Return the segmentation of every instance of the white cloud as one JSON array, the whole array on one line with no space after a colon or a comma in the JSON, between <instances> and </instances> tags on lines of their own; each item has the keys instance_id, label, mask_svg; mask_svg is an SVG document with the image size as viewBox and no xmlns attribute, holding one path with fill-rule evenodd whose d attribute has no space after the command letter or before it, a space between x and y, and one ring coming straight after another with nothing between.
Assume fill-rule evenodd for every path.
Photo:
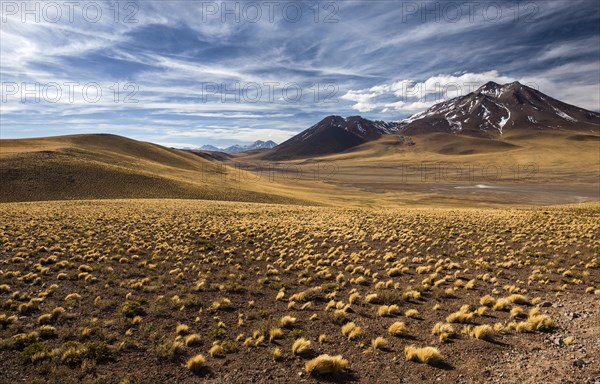
<instances>
[{"instance_id":1,"label":"white cloud","mask_svg":"<svg viewBox=\"0 0 600 384\"><path fill-rule=\"evenodd\" d=\"M430 77L424 81L417 81L405 79L388 84L382 84L361 90L349 90L341 99L355 102L352 108L361 112L369 112L376 109L381 108L387 112L392 109L398 112L412 112L426 109L435 104L445 100L470 93L489 81L494 81L500 83L507 83L515 80L509 77L500 75L495 69L487 72L475 73L465 73L458 75L441 74ZM390 97L397 100L389 102Z\"/></svg>"},{"instance_id":2,"label":"white cloud","mask_svg":"<svg viewBox=\"0 0 600 384\"><path fill-rule=\"evenodd\" d=\"M600 110L600 101L599 84L589 84L589 78L594 76L598 69L597 63L590 63L585 65L577 64L567 64L549 69L536 75L530 75L519 78L514 78L502 75L496 70L477 73L468 72L456 75L442 74L430 77L423 81L402 80L387 84L382 84L360 90L350 90L340 98L356 102L352 108L361 112L369 112L379 108L382 113L388 113L393 110L400 113L410 113L425 110L433 105L443 101L470 93L489 81L493 81L500 84L516 81L539 90L559 100L584 108L592 110ZM579 73L582 77L582 81L565 80L569 77ZM396 100L390 101L390 97Z\"/></svg>"},{"instance_id":3,"label":"white cloud","mask_svg":"<svg viewBox=\"0 0 600 384\"><path fill-rule=\"evenodd\" d=\"M370 101L378 95L375 93L362 93L359 91L354 91L350 90L345 95L341 96L341 99L355 102L352 108L361 112L368 112L376 108L378 106Z\"/></svg>"}]
</instances>

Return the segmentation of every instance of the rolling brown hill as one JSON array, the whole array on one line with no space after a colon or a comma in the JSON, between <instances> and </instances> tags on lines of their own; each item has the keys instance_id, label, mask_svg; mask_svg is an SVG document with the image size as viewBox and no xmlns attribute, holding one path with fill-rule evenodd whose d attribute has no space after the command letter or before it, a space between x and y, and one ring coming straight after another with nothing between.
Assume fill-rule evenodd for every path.
<instances>
[{"instance_id":1,"label":"rolling brown hill","mask_svg":"<svg viewBox=\"0 0 600 384\"><path fill-rule=\"evenodd\" d=\"M244 183L231 177L232 170L221 164L188 152L108 134L92 134L28 139L0 140L0 202L89 199L142 198L182 198L260 202L299 203L297 199L289 198L258 183Z\"/></svg>"}]
</instances>

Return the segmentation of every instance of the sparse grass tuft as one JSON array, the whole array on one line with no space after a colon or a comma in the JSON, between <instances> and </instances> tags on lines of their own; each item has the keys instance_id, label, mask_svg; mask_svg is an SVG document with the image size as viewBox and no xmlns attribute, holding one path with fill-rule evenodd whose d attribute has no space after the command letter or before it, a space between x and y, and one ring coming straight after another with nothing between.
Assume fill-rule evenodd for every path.
<instances>
[{"instance_id":1,"label":"sparse grass tuft","mask_svg":"<svg viewBox=\"0 0 600 384\"><path fill-rule=\"evenodd\" d=\"M405 347L404 351L406 360L411 361L428 364L437 364L443 362L443 357L437 348L431 347L424 347L420 348L413 345L410 345Z\"/></svg>"},{"instance_id":2,"label":"sparse grass tuft","mask_svg":"<svg viewBox=\"0 0 600 384\"><path fill-rule=\"evenodd\" d=\"M311 352L311 342L308 340L304 338L300 338L296 340L295 341L292 346L292 353L295 355L305 355Z\"/></svg>"},{"instance_id":3,"label":"sparse grass tuft","mask_svg":"<svg viewBox=\"0 0 600 384\"><path fill-rule=\"evenodd\" d=\"M387 332L394 336L403 336L407 334L408 334L408 330L403 322L394 322L394 323L390 325Z\"/></svg>"},{"instance_id":4,"label":"sparse grass tuft","mask_svg":"<svg viewBox=\"0 0 600 384\"><path fill-rule=\"evenodd\" d=\"M310 374L333 375L338 375L342 373L348 367L348 362L345 358L344 360L341 355L332 356L325 354L317 357L309 361L305 365L305 371Z\"/></svg>"},{"instance_id":5,"label":"sparse grass tuft","mask_svg":"<svg viewBox=\"0 0 600 384\"><path fill-rule=\"evenodd\" d=\"M494 328L493 330L492 326L485 324L487 325L479 325L474 327L469 331L469 335L474 338L482 340L493 341L495 333Z\"/></svg>"},{"instance_id":6,"label":"sparse grass tuft","mask_svg":"<svg viewBox=\"0 0 600 384\"><path fill-rule=\"evenodd\" d=\"M415 309L410 309L406 311L405 311L404 315L409 318L413 318L419 315L419 311Z\"/></svg>"},{"instance_id":7,"label":"sparse grass tuft","mask_svg":"<svg viewBox=\"0 0 600 384\"><path fill-rule=\"evenodd\" d=\"M187 336L186 336L184 340L185 340L185 345L189 347L192 347L197 346L201 344L201 336L198 334L192 334Z\"/></svg>"},{"instance_id":8,"label":"sparse grass tuft","mask_svg":"<svg viewBox=\"0 0 600 384\"><path fill-rule=\"evenodd\" d=\"M376 350L382 350L387 348L388 344L387 340L385 338L381 337L375 337L377 338L371 340L371 346Z\"/></svg>"},{"instance_id":9,"label":"sparse grass tuft","mask_svg":"<svg viewBox=\"0 0 600 384\"><path fill-rule=\"evenodd\" d=\"M293 326L296 322L297 319L294 317L289 316L285 316L280 319L280 325L285 328L289 328Z\"/></svg>"},{"instance_id":10,"label":"sparse grass tuft","mask_svg":"<svg viewBox=\"0 0 600 384\"><path fill-rule=\"evenodd\" d=\"M202 354L198 354L187 360L187 361L186 365L189 370L196 374L200 373L205 369L206 365L205 358Z\"/></svg>"},{"instance_id":11,"label":"sparse grass tuft","mask_svg":"<svg viewBox=\"0 0 600 384\"><path fill-rule=\"evenodd\" d=\"M362 335L362 331L360 327L357 326L354 322L350 322L350 323L345 324L341 329L342 334L350 340L354 340Z\"/></svg>"},{"instance_id":12,"label":"sparse grass tuft","mask_svg":"<svg viewBox=\"0 0 600 384\"><path fill-rule=\"evenodd\" d=\"M439 323L436 323L432 329L432 334L438 336L440 342L444 342L446 341L455 334L455 331L452 325L438 322Z\"/></svg>"}]
</instances>

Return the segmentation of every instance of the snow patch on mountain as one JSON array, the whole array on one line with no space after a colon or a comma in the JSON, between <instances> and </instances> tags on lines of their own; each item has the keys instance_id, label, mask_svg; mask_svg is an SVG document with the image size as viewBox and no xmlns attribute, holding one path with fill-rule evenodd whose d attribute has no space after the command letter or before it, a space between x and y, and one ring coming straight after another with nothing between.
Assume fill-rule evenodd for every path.
<instances>
[{"instance_id":1,"label":"snow patch on mountain","mask_svg":"<svg viewBox=\"0 0 600 384\"><path fill-rule=\"evenodd\" d=\"M552 107L557 113L557 115L566 120L572 122L577 122L577 120L573 118L564 112L553 106Z\"/></svg>"}]
</instances>

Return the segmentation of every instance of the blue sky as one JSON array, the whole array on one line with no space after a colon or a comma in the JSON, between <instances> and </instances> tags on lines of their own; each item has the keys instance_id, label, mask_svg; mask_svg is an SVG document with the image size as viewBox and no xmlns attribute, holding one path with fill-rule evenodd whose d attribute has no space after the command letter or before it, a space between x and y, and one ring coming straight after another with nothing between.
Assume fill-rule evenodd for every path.
<instances>
[{"instance_id":1,"label":"blue sky","mask_svg":"<svg viewBox=\"0 0 600 384\"><path fill-rule=\"evenodd\" d=\"M463 94L490 80L502 83L516 80L529 84L558 99L593 110L600 110L600 4L596 1L553 0L508 2L426 1L204 1L145 1L127 2L81 1L68 7L64 1L27 2L2 0L0 39L2 96L0 124L2 138L32 137L68 134L106 132L176 147L192 147L208 144L220 146L268 139L281 142L330 114L359 115L373 119L400 120L448 97Z\"/></svg>"}]
</instances>

